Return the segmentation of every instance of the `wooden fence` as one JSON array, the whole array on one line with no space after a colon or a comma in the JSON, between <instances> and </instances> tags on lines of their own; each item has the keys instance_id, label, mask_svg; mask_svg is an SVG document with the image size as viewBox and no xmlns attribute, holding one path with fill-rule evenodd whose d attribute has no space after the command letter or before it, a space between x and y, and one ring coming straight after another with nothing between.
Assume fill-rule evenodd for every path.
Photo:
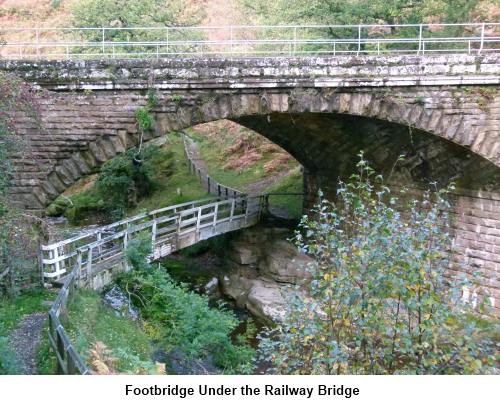
<instances>
[{"instance_id":1,"label":"wooden fence","mask_svg":"<svg viewBox=\"0 0 500 405\"><path fill-rule=\"evenodd\" d=\"M202 185L207 191L210 194L225 198L234 198L245 195L244 193L234 188L222 184L218 182L209 175L207 171L200 166L197 159L193 155L192 150L195 145L193 140L183 131L181 131L183 138L185 154L189 162L189 166L190 172L196 175Z\"/></svg>"},{"instance_id":2,"label":"wooden fence","mask_svg":"<svg viewBox=\"0 0 500 405\"><path fill-rule=\"evenodd\" d=\"M75 349L63 325L64 318L67 318L67 307L74 294L75 289L77 285L78 269L76 265L66 278L65 282L51 308L49 312L49 340L52 347L57 358L58 372L64 374L79 374L83 375L90 374L90 370Z\"/></svg>"}]
</instances>

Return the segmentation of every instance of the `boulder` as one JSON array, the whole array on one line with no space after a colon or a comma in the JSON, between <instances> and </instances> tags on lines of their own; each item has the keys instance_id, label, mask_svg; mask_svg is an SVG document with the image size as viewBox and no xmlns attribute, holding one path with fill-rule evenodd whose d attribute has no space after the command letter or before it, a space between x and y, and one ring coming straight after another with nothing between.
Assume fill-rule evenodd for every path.
<instances>
[{"instance_id":1,"label":"boulder","mask_svg":"<svg viewBox=\"0 0 500 405\"><path fill-rule=\"evenodd\" d=\"M219 283L218 278L214 277L204 285L202 289L204 293L212 297L220 295L219 294Z\"/></svg>"},{"instance_id":2,"label":"boulder","mask_svg":"<svg viewBox=\"0 0 500 405\"><path fill-rule=\"evenodd\" d=\"M269 324L269 320L277 322L283 319L286 308L286 304L285 297L280 287L277 283L271 283L260 280L253 280L252 287L247 295L246 308L255 316L264 322Z\"/></svg>"},{"instance_id":3,"label":"boulder","mask_svg":"<svg viewBox=\"0 0 500 405\"><path fill-rule=\"evenodd\" d=\"M308 267L314 265L314 260L305 254L298 251L297 247L288 241L282 240L275 240L266 249L266 253L258 265L259 273L280 282L296 284L300 284L304 281L310 278L310 274L307 270Z\"/></svg>"},{"instance_id":4,"label":"boulder","mask_svg":"<svg viewBox=\"0 0 500 405\"><path fill-rule=\"evenodd\" d=\"M258 261L261 253L257 247L244 241L239 240L231 243L230 249L228 253L228 258L238 264L245 265L249 265L256 264Z\"/></svg>"}]
</instances>

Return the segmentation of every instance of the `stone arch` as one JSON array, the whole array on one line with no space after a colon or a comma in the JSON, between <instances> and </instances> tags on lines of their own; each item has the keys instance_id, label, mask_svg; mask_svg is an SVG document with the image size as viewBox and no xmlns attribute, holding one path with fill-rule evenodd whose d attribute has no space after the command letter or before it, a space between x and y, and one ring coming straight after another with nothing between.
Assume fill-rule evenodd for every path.
<instances>
[{"instance_id":1,"label":"stone arch","mask_svg":"<svg viewBox=\"0 0 500 405\"><path fill-rule=\"evenodd\" d=\"M495 308L500 311L500 291L498 287L498 270L500 263L499 211L500 207L500 141L498 121L494 116L500 101L498 95L490 99L490 108L479 108L476 97L468 97L469 91L457 91L441 88L393 88L389 90L369 88L323 88L248 90L243 92L234 90L192 91L181 92L182 99L172 97L175 91L160 91L160 104L154 110L157 126L154 136L219 119L231 119L256 130L292 153L301 162L300 153L307 154L311 145L321 161L329 160L328 153L334 153L333 165L346 164L353 152L345 153L346 159L340 159L346 148L359 147L346 129L359 124L368 130L359 137L367 137L366 144L380 141L381 147L387 147L395 138L381 136L383 129L405 131L411 126L415 134L432 143L439 142L441 149L435 156L436 173L450 162L440 158L448 154L455 161L471 162L470 172L474 174L469 182L475 186L482 186L483 178L493 178L493 190L459 194L453 208L457 219L454 228L454 244L450 264L451 271L474 273L479 270L481 274L481 284L495 300ZM79 178L114 156L137 143L138 133L134 115L135 108L145 104L145 95L137 91L101 92L90 94L53 93L42 112L47 133L34 132L34 146L38 153L49 155L36 173L27 166L19 166L20 177L16 186L27 195L28 208L41 209ZM310 165L316 172L306 173L312 183L321 180L319 174L332 168ZM331 127L333 136L323 138L318 136L324 126ZM339 141L333 142L335 122L341 122ZM295 126L295 138L285 133L288 125ZM310 194L319 185L311 183ZM301 139L301 143L294 149L293 144ZM454 104L454 97L464 100ZM382 156L379 161L391 160ZM369 135L369 126L374 126Z\"/></svg>"},{"instance_id":2,"label":"stone arch","mask_svg":"<svg viewBox=\"0 0 500 405\"><path fill-rule=\"evenodd\" d=\"M156 117L157 127L152 137L171 131L187 128L197 124L222 119L231 119L246 125L251 117L264 117L267 121L274 113L292 116L299 114L336 114L374 119L397 124L419 130L460 146L500 168L500 140L494 118L489 124L488 113L474 105L465 110L459 106L449 106L451 90L440 88L396 88L384 89L362 88L323 88L274 89L241 92L220 90L186 92L174 99L171 91L160 92L160 105L153 110ZM68 133L69 144L64 158L60 159L48 170L44 180L32 186L35 204L46 205L79 178L114 156L137 143L138 135L134 117L134 108L145 103L145 97L138 92L120 93L99 92L95 94L81 94L72 98L66 94L57 94L55 98L62 103L72 103L75 107L70 114L66 111L67 122L80 115L83 108L95 109L105 104L110 109L109 114L100 114L95 110L86 122L94 128L95 136L87 143L76 139L72 148L72 134ZM49 118L49 131L63 129L67 123L64 118L51 123ZM454 99L460 99L465 94L453 92ZM497 95L492 102L495 106L500 100ZM286 141L280 145L287 149Z\"/></svg>"}]
</instances>

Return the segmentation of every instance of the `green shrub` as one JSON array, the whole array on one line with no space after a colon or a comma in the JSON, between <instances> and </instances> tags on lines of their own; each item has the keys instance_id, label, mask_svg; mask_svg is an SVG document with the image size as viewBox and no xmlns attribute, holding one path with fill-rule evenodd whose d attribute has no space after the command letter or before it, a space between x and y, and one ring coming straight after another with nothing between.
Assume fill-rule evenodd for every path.
<instances>
[{"instance_id":1,"label":"green shrub","mask_svg":"<svg viewBox=\"0 0 500 405\"><path fill-rule=\"evenodd\" d=\"M297 238L297 247L315 258L316 265L309 268L312 279L307 285L309 296L297 295L291 304L283 322L261 339L260 353L263 359L271 362L278 373L317 374L347 373L352 374L461 374L486 372L493 361L494 347L482 325L469 306L460 302L461 288L467 281L445 278L447 266L445 251L451 239L442 229L447 222L446 190L439 191L434 196L426 195L422 201L411 200L401 214L401 204L382 183L382 176L376 176L361 155L358 174L351 176L349 184L341 183L337 191L338 201L334 204L323 199L309 218L304 217Z\"/></svg>"},{"instance_id":2,"label":"green shrub","mask_svg":"<svg viewBox=\"0 0 500 405\"><path fill-rule=\"evenodd\" d=\"M159 152L159 147L150 145L142 149L144 150L139 154L138 148L132 148L125 153L114 158L105 163L102 168L95 186L97 194L101 196L107 210L112 213L118 213L117 218L123 214L125 208L135 206L138 200L151 194L157 186L154 180L154 172L156 168L153 164L148 163L149 159L155 162L155 157Z\"/></svg>"},{"instance_id":3,"label":"green shrub","mask_svg":"<svg viewBox=\"0 0 500 405\"><path fill-rule=\"evenodd\" d=\"M142 241L136 240L130 244L127 255L133 270L119 275L117 281L119 285L130 293L135 305L139 307L143 317L156 338L166 351L179 348L190 359L201 360L212 359L217 367L226 373L250 372L253 350L246 344L234 344L231 339L231 334L239 323L236 317L224 307L210 308L207 298L187 290L185 286L176 284L161 266L147 263L144 258L149 254L150 244L147 240Z\"/></svg>"}]
</instances>

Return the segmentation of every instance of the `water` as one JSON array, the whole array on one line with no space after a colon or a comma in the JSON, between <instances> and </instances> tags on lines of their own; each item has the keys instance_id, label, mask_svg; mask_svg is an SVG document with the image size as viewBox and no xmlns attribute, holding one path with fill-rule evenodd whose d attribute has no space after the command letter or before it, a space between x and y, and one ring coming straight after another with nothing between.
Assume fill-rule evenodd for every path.
<instances>
[{"instance_id":1,"label":"water","mask_svg":"<svg viewBox=\"0 0 500 405\"><path fill-rule=\"evenodd\" d=\"M129 295L117 286L115 284L109 291L105 293L103 297L103 301L112 308L119 314L126 317L136 320L139 318L139 310L132 305Z\"/></svg>"}]
</instances>

